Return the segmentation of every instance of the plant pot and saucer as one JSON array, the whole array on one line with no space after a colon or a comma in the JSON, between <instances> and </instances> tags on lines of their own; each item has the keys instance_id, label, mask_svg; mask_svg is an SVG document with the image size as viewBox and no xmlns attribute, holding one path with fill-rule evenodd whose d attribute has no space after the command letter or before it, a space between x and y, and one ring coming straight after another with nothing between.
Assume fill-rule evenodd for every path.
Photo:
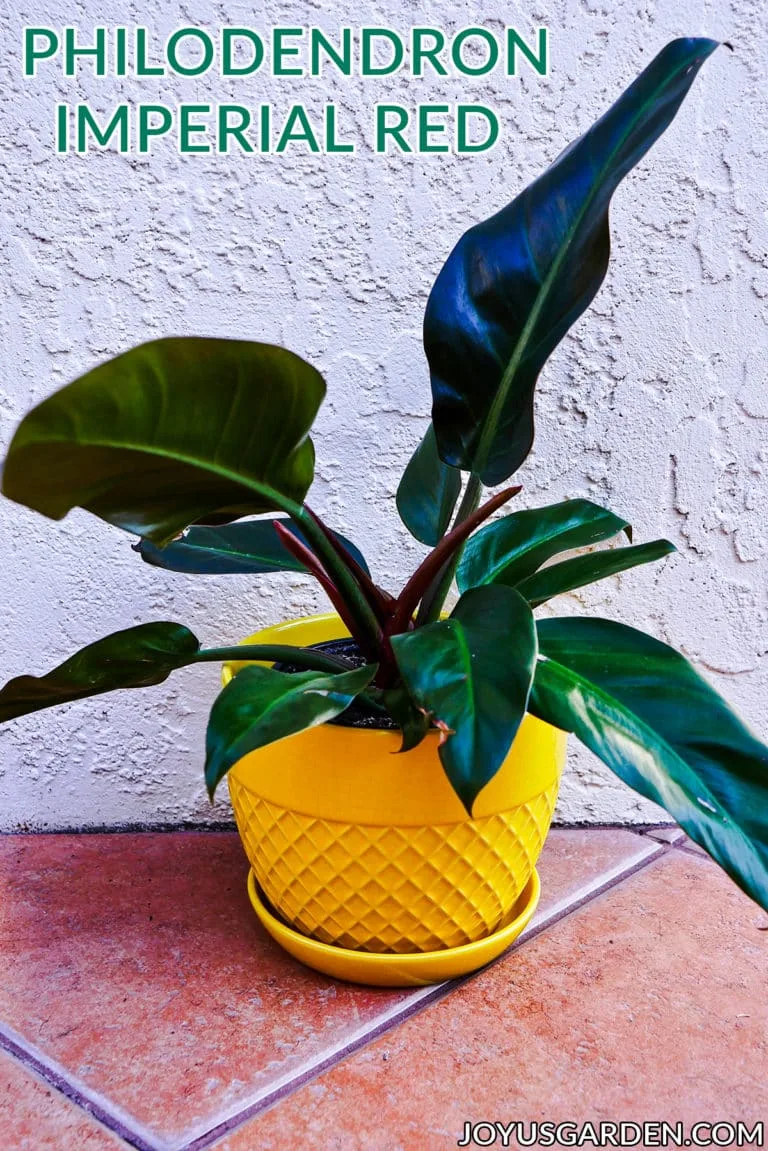
<instances>
[{"instance_id":1,"label":"plant pot and saucer","mask_svg":"<svg viewBox=\"0 0 768 1151\"><path fill-rule=\"evenodd\" d=\"M0 722L118 689L154 687L184 667L202 662L223 663L225 684L209 713L204 774L211 799L226 775L251 871L250 897L265 927L295 956L328 974L379 985L419 985L467 973L499 955L532 918L539 890L535 868L554 807L568 730L643 798L658 802L762 907L768 907L768 749L687 660L670 646L624 623L587 614L535 615L557 597L670 555L675 546L665 538L634 543L627 517L578 496L509 511L522 487L507 485L532 450L535 381L567 329L587 309L607 272L610 204L615 189L671 122L715 41L690 37L668 43L606 113L508 205L462 235L437 276L426 304L422 331L432 390L432 417L397 486L396 509L408 533L428 550L398 592L380 585L358 546L327 525L305 501L313 481L315 450L309 433L327 388L321 373L300 355L266 342L203 336L154 339L97 366L32 408L13 435L1 477L4 495L57 521L78 507L136 536L141 559L159 569L203 576L313 575L337 612L264 630L241 647L207 647L183 624L165 619L139 624L100 638L43 675L17 675L0 689ZM346 636L355 641L346 655L317 647ZM447 619L441 613L454 580L460 596ZM387 465L371 444L370 476ZM631 546L598 547L627 535Z\"/></svg>"},{"instance_id":2,"label":"plant pot and saucer","mask_svg":"<svg viewBox=\"0 0 768 1151\"><path fill-rule=\"evenodd\" d=\"M251 868L248 895L263 926L286 950L312 968L348 981L387 986L414 986L462 975L481 967L507 949L532 918L541 889L535 867L550 825L565 755L566 734L528 714L501 769L479 794L470 819L449 783L437 754L438 732L430 733L416 749L399 755L400 732L325 723L249 753L229 770L228 781L236 821ZM306 647L349 635L337 615L322 615L276 625L246 639L246 644L289 644ZM223 670L225 684L246 664L228 663Z\"/></svg>"}]
</instances>

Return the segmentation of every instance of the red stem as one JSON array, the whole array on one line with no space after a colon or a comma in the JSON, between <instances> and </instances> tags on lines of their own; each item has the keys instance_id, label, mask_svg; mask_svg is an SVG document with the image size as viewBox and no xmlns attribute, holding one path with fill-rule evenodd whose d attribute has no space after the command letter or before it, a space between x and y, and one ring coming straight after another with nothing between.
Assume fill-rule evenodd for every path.
<instances>
[{"instance_id":1,"label":"red stem","mask_svg":"<svg viewBox=\"0 0 768 1151\"><path fill-rule=\"evenodd\" d=\"M365 637L359 633L354 619L347 609L346 605L337 588L318 559L312 551L278 521L273 521L273 526L284 547L305 566L321 585L343 622L362 650L367 656L375 658L377 653L371 651Z\"/></svg>"},{"instance_id":2,"label":"red stem","mask_svg":"<svg viewBox=\"0 0 768 1151\"><path fill-rule=\"evenodd\" d=\"M419 603L431 583L454 553L466 540L471 533L495 511L521 491L521 486L515 486L499 492L454 528L443 538L412 575L400 595L385 630L386 635L400 634L406 630Z\"/></svg>"},{"instance_id":3,"label":"red stem","mask_svg":"<svg viewBox=\"0 0 768 1151\"><path fill-rule=\"evenodd\" d=\"M388 619L394 609L396 601L390 594L376 585L368 574L357 561L346 549L333 531L326 526L317 514L305 504L305 509L315 522L328 540L336 553L356 580L374 612L381 623Z\"/></svg>"}]
</instances>

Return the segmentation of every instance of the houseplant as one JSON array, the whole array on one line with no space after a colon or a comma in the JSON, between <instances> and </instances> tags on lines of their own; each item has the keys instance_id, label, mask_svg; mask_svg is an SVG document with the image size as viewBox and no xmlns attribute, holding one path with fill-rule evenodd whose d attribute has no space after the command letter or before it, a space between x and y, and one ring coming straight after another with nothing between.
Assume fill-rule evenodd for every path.
<instances>
[{"instance_id":1,"label":"houseplant","mask_svg":"<svg viewBox=\"0 0 768 1151\"><path fill-rule=\"evenodd\" d=\"M158 684L183 665L209 660L226 663L225 685L210 714L205 772L210 795L228 771L243 838L260 886L294 929L273 917L252 879L252 898L272 929L299 940L313 933L308 960L322 966L329 952L385 952L454 953L465 970L489 958L488 939L504 945L532 912L537 890L533 866L551 817L566 731L573 732L633 788L662 805L753 898L768 908L768 752L688 663L668 646L620 623L590 618L535 619L533 611L556 595L669 553L667 540L557 558L630 530L623 518L584 499L513 512L489 520L521 491L508 486L482 503L482 489L507 483L531 450L534 384L549 355L600 288L609 258L608 208L614 189L671 122L715 42L697 39L670 42L604 117L505 209L463 235L435 282L425 311L424 339L432 380L433 418L398 487L398 510L411 534L432 549L396 597L376 585L358 549L328 528L305 504L315 457L308 433L326 387L318 371L290 351L257 342L195 338L154 340L101 365L47 399L25 416L9 448L3 479L4 494L56 520L77 505L139 537L143 560L168 569L202 573L307 571L319 579L338 615L271 628L239 648L203 648L187 627L162 621L131 628L94 643L45 676L18 676L0 691L0 720L113 689ZM429 979L462 968L421 965L406 973L399 956L386 978L360 960L371 979ZM447 618L443 606L455 576L461 598Z\"/></svg>"}]
</instances>

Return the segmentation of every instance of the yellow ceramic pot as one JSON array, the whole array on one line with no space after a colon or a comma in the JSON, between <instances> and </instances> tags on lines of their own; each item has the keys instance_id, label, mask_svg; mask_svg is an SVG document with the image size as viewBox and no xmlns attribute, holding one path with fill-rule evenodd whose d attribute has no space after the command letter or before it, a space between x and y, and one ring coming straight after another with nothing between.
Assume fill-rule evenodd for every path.
<instances>
[{"instance_id":1,"label":"yellow ceramic pot","mask_svg":"<svg viewBox=\"0 0 768 1151\"><path fill-rule=\"evenodd\" d=\"M535 866L550 824L565 756L565 734L528 714L500 771L479 794L470 819L449 784L437 755L438 736L430 734L415 750L399 755L400 733L325 724L248 754L229 771L229 787L238 828L258 886L284 922L304 936L341 949L379 953L433 952L468 946L499 932L520 912L520 897L530 886ZM337 616L325 615L279 624L247 638L246 643L283 643L305 646L348 635ZM231 662L224 669L225 683L245 664Z\"/></svg>"}]
</instances>

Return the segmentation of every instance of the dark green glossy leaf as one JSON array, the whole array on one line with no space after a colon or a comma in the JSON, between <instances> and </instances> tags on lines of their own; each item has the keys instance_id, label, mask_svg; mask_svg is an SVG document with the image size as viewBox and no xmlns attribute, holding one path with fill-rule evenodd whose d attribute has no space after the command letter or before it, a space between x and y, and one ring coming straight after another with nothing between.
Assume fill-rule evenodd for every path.
<instances>
[{"instance_id":1,"label":"dark green glossy leaf","mask_svg":"<svg viewBox=\"0 0 768 1151\"><path fill-rule=\"evenodd\" d=\"M376 665L368 665L349 672L329 675L312 672L285 673L261 666L248 666L242 669L219 695L211 711L207 732L205 778L211 798L218 784L233 764L250 752L293 734L325 722L341 713L371 682L377 670Z\"/></svg>"},{"instance_id":2,"label":"dark green glossy leaf","mask_svg":"<svg viewBox=\"0 0 768 1151\"><path fill-rule=\"evenodd\" d=\"M443 463L438 454L433 425L431 423L424 437L408 463L397 492L397 506L401 519L412 535L424 545L435 547L447 530L461 489L461 474L459 470Z\"/></svg>"},{"instance_id":3,"label":"dark green glossy leaf","mask_svg":"<svg viewBox=\"0 0 768 1151\"><path fill-rule=\"evenodd\" d=\"M399 752L407 752L420 744L430 729L430 719L417 705L405 687L400 686L383 691L382 696L383 703L388 713L400 727L402 734L402 743Z\"/></svg>"},{"instance_id":4,"label":"dark green glossy leaf","mask_svg":"<svg viewBox=\"0 0 768 1151\"><path fill-rule=\"evenodd\" d=\"M528 601L534 609L557 595L582 587L642 564L658 560L677 550L671 542L661 539L633 547L617 548L575 557L542 569L517 584L516 588Z\"/></svg>"},{"instance_id":5,"label":"dark green glossy leaf","mask_svg":"<svg viewBox=\"0 0 768 1151\"><path fill-rule=\"evenodd\" d=\"M391 638L397 662L410 695L446 735L439 752L448 779L470 814L476 796L500 768L525 713L537 652L535 625L529 604L515 591L502 585L472 589L462 596L450 618Z\"/></svg>"},{"instance_id":6,"label":"dark green glossy leaf","mask_svg":"<svg viewBox=\"0 0 768 1151\"><path fill-rule=\"evenodd\" d=\"M611 538L623 530L631 537L631 529L624 519L588 500L574 499L536 509L526 510L511 514L485 527L470 538L465 547L457 572L457 583L461 591L484 584L499 583L515 586L532 574L544 563L558 553L592 545Z\"/></svg>"},{"instance_id":7,"label":"dark green glossy leaf","mask_svg":"<svg viewBox=\"0 0 768 1151\"><path fill-rule=\"evenodd\" d=\"M0 723L24 714L121 688L142 687L161 683L176 669L193 662L199 649L199 641L185 626L169 622L158 622L137 626L117 632L86 647L43 677L25 675L12 679L0 691Z\"/></svg>"},{"instance_id":8,"label":"dark green glossy leaf","mask_svg":"<svg viewBox=\"0 0 768 1151\"><path fill-rule=\"evenodd\" d=\"M572 731L628 785L663 807L761 906L768 908L768 748L758 740L712 688L679 653L659 641L619 623L599 619L569 618L540 620L537 628L542 659L537 666L529 707L533 713L563 729Z\"/></svg>"},{"instance_id":9,"label":"dark green glossy leaf","mask_svg":"<svg viewBox=\"0 0 768 1151\"><path fill-rule=\"evenodd\" d=\"M433 418L440 455L446 463L477 473L488 486L504 482L526 458L533 440L533 394L538 375L552 351L594 298L604 278L610 258L609 205L616 187L672 122L701 65L718 45L709 39L678 39L668 44L623 95L587 133L565 150L547 171L498 214L469 230L459 241L436 280L425 311L424 342L432 376Z\"/></svg>"},{"instance_id":10,"label":"dark green glossy leaf","mask_svg":"<svg viewBox=\"0 0 768 1151\"><path fill-rule=\"evenodd\" d=\"M308 433L326 388L318 372L294 353L265 344L224 339L174 338L146 343L90 371L37 406L23 420L12 441L4 469L3 490L7 496L57 520L78 505L111 523L162 545L189 524L210 516L220 521L285 508L285 500L302 501L313 477L314 453Z\"/></svg>"},{"instance_id":11,"label":"dark green glossy leaf","mask_svg":"<svg viewBox=\"0 0 768 1151\"><path fill-rule=\"evenodd\" d=\"M306 567L285 548L274 528L274 523L278 522L308 547L307 537L288 518L275 520L258 520L234 523L218 527L195 526L189 529L182 538L160 548L144 538L135 548L147 563L172 571L193 574L252 574L285 571L307 572ZM368 571L364 558L357 548L342 536L336 537L364 571Z\"/></svg>"}]
</instances>

